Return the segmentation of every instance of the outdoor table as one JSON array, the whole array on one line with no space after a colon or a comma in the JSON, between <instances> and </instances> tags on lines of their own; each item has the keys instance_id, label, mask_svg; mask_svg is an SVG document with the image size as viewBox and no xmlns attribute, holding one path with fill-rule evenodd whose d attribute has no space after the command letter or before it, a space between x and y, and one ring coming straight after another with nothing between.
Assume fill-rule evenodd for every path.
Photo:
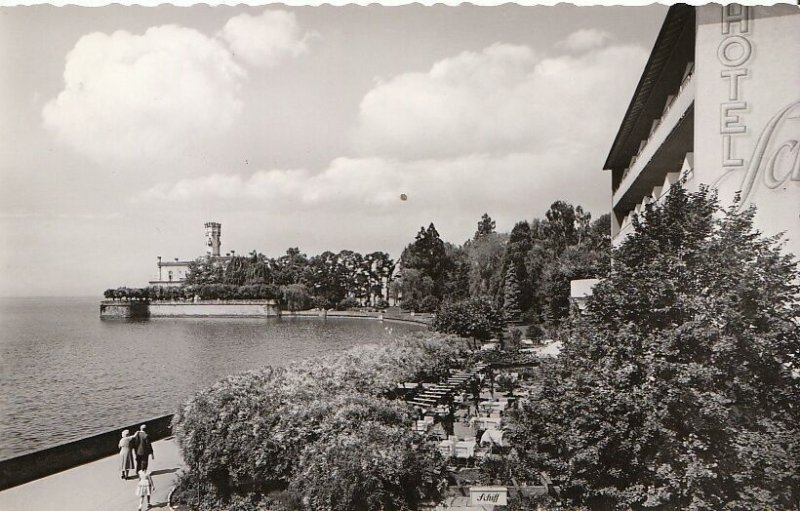
<instances>
[{"instance_id":1,"label":"outdoor table","mask_svg":"<svg viewBox=\"0 0 800 511\"><path fill-rule=\"evenodd\" d=\"M438 449L440 453L444 456L449 457L453 456L455 451L455 442L449 439L441 441L438 445Z\"/></svg>"},{"instance_id":2,"label":"outdoor table","mask_svg":"<svg viewBox=\"0 0 800 511\"><path fill-rule=\"evenodd\" d=\"M460 441L456 442L454 448L454 454L456 458L460 458L465 459L474 457L476 442L473 438L472 440L468 440Z\"/></svg>"},{"instance_id":3,"label":"outdoor table","mask_svg":"<svg viewBox=\"0 0 800 511\"><path fill-rule=\"evenodd\" d=\"M469 422L470 426L474 427L474 428L486 430L487 429L498 429L502 422L502 418L482 417L472 417Z\"/></svg>"},{"instance_id":4,"label":"outdoor table","mask_svg":"<svg viewBox=\"0 0 800 511\"><path fill-rule=\"evenodd\" d=\"M480 410L486 413L493 412L499 412L503 411L507 409L509 403L506 401L485 401L480 403L479 404L479 410Z\"/></svg>"}]
</instances>

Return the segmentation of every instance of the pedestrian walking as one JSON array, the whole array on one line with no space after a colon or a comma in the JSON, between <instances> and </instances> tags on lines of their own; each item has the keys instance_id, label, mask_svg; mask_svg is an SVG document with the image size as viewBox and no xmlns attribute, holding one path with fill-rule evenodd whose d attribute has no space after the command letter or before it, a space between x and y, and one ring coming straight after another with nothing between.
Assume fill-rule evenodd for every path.
<instances>
[{"instance_id":1,"label":"pedestrian walking","mask_svg":"<svg viewBox=\"0 0 800 511\"><path fill-rule=\"evenodd\" d=\"M141 511L146 501L147 507L144 509L149 509L151 505L150 501L152 492L156 490L151 476L149 471L142 470L138 472L139 477L139 481L137 485L136 494L139 498L139 504L138 509Z\"/></svg>"},{"instance_id":2,"label":"pedestrian walking","mask_svg":"<svg viewBox=\"0 0 800 511\"><path fill-rule=\"evenodd\" d=\"M150 458L154 459L154 454L152 445L145 430L147 425L142 424L139 431L134 435L131 444L135 454L136 464L136 469L137 473L143 470L146 471L148 468Z\"/></svg>"},{"instance_id":3,"label":"pedestrian walking","mask_svg":"<svg viewBox=\"0 0 800 511\"><path fill-rule=\"evenodd\" d=\"M122 431L122 437L119 442L118 446L120 450L120 464L121 478L127 480L129 470L134 470L134 461L133 450L131 444L133 437L127 429Z\"/></svg>"}]
</instances>

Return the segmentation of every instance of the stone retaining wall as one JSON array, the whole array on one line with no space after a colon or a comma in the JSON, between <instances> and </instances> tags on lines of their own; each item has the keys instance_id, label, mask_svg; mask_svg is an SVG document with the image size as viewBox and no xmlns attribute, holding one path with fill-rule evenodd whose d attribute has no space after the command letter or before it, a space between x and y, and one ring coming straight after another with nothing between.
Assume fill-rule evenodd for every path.
<instances>
[{"instance_id":1,"label":"stone retaining wall","mask_svg":"<svg viewBox=\"0 0 800 511\"><path fill-rule=\"evenodd\" d=\"M149 317L172 317L176 318L185 317L277 317L282 314L277 303L273 301L263 301L261 302L202 302L192 303L170 302L152 302L149 306Z\"/></svg>"},{"instance_id":2,"label":"stone retaining wall","mask_svg":"<svg viewBox=\"0 0 800 511\"><path fill-rule=\"evenodd\" d=\"M186 318L191 317L278 317L282 314L277 301L271 300L249 301L236 301L177 302L117 302L105 301L100 303L100 318L105 319L132 319L154 317Z\"/></svg>"}]
</instances>

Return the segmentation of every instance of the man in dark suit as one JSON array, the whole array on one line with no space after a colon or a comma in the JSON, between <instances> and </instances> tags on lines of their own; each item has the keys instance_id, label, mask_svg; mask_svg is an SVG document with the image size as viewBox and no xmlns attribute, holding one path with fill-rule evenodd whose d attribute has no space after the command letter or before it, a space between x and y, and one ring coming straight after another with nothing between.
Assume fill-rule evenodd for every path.
<instances>
[{"instance_id":1,"label":"man in dark suit","mask_svg":"<svg viewBox=\"0 0 800 511\"><path fill-rule=\"evenodd\" d=\"M147 426L143 424L134 436L131 442L131 446L135 454L136 460L136 470L137 474L141 470L147 471L148 467L149 457L154 459L154 455L152 445L145 430Z\"/></svg>"}]
</instances>

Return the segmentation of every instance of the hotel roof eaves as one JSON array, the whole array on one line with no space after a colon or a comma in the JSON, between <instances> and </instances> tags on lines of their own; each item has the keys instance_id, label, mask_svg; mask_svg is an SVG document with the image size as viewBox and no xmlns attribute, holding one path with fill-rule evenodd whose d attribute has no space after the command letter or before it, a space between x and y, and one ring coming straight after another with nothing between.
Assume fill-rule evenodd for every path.
<instances>
[{"instance_id":1,"label":"hotel roof eaves","mask_svg":"<svg viewBox=\"0 0 800 511\"><path fill-rule=\"evenodd\" d=\"M683 4L678 4L671 7L668 12L627 110L624 116L603 168L614 170L614 188L619 184L621 171L629 165L631 159L637 152L641 141L647 138L653 120L659 118L666 98L681 82L686 63L693 60L694 42L694 26L695 12L694 7Z\"/></svg>"}]
</instances>

